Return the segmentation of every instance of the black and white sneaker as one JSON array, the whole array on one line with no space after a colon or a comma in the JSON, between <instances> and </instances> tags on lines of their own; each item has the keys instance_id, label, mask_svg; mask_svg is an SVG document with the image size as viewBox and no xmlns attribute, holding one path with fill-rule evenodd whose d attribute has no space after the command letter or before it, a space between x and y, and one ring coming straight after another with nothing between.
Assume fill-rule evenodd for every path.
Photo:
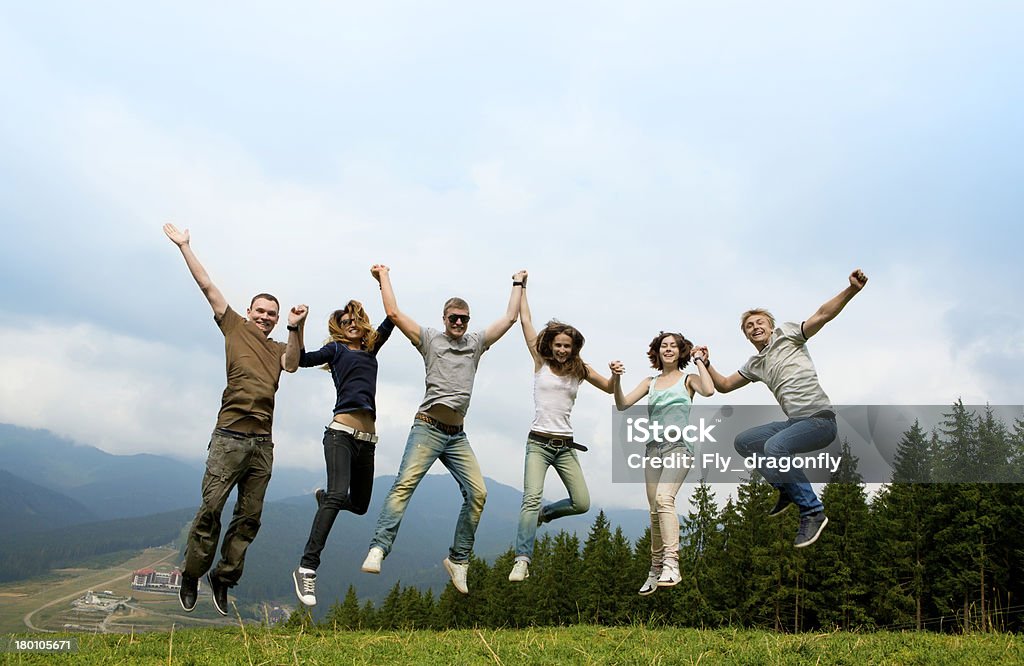
<instances>
[{"instance_id":1,"label":"black and white sneaker","mask_svg":"<svg viewBox=\"0 0 1024 666\"><path fill-rule=\"evenodd\" d=\"M207 576L211 591L215 608L222 616L228 616L228 586L224 584L210 572Z\"/></svg>"},{"instance_id":2,"label":"black and white sneaker","mask_svg":"<svg viewBox=\"0 0 1024 666\"><path fill-rule=\"evenodd\" d=\"M825 527L828 523L828 519L822 511L800 517L800 523L795 541L794 546L798 548L809 546L817 540Z\"/></svg>"},{"instance_id":3,"label":"black and white sneaker","mask_svg":"<svg viewBox=\"0 0 1024 666\"><path fill-rule=\"evenodd\" d=\"M179 601L182 607L185 612L191 612L195 609L197 602L199 580L196 578L183 574L179 591Z\"/></svg>"},{"instance_id":4,"label":"black and white sneaker","mask_svg":"<svg viewBox=\"0 0 1024 666\"><path fill-rule=\"evenodd\" d=\"M301 603L307 606L315 606L317 602L316 597L316 572L311 573L303 572L297 567L292 574L296 594Z\"/></svg>"}]
</instances>

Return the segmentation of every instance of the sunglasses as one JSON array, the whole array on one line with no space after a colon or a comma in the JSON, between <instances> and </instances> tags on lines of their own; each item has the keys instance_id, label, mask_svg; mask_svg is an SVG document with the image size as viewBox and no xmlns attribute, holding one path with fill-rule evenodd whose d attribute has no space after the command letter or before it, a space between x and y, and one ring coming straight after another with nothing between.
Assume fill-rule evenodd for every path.
<instances>
[{"instance_id":1,"label":"sunglasses","mask_svg":"<svg viewBox=\"0 0 1024 666\"><path fill-rule=\"evenodd\" d=\"M470 315L455 314L451 314L447 316L447 320L450 324L454 325L461 320L463 324L468 324L470 320Z\"/></svg>"},{"instance_id":2,"label":"sunglasses","mask_svg":"<svg viewBox=\"0 0 1024 666\"><path fill-rule=\"evenodd\" d=\"M354 324L356 320L349 318L344 318L337 321L342 328L346 328Z\"/></svg>"}]
</instances>

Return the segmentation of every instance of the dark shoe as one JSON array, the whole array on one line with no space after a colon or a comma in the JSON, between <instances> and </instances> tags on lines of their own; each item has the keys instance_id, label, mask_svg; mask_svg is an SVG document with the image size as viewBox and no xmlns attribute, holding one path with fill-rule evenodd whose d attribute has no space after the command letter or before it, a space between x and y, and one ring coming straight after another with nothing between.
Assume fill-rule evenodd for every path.
<instances>
[{"instance_id":1,"label":"dark shoe","mask_svg":"<svg viewBox=\"0 0 1024 666\"><path fill-rule=\"evenodd\" d=\"M214 604L217 611L224 616L228 616L228 586L224 584L210 572L207 577L209 583Z\"/></svg>"},{"instance_id":2,"label":"dark shoe","mask_svg":"<svg viewBox=\"0 0 1024 666\"><path fill-rule=\"evenodd\" d=\"M829 519L820 511L800 518L800 524L794 544L795 547L799 548L808 546L814 543L818 538L827 524Z\"/></svg>"},{"instance_id":3,"label":"dark shoe","mask_svg":"<svg viewBox=\"0 0 1024 666\"><path fill-rule=\"evenodd\" d=\"M316 573L308 573L302 572L297 567L293 572L293 581L297 597L305 606L315 606L317 602L316 597Z\"/></svg>"},{"instance_id":4,"label":"dark shoe","mask_svg":"<svg viewBox=\"0 0 1024 666\"><path fill-rule=\"evenodd\" d=\"M778 498L773 508L768 513L768 517L775 517L785 512L793 503L788 494L781 490L779 490Z\"/></svg>"},{"instance_id":5,"label":"dark shoe","mask_svg":"<svg viewBox=\"0 0 1024 666\"><path fill-rule=\"evenodd\" d=\"M179 601L182 607L185 612L191 612L196 608L198 593L198 579L187 575L183 574L179 591Z\"/></svg>"}]
</instances>

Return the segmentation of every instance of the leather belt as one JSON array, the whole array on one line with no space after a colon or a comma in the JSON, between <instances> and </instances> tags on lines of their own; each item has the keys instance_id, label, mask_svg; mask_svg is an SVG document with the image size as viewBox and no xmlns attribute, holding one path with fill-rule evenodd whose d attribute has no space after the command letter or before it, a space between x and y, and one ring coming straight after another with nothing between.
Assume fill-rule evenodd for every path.
<instances>
[{"instance_id":1,"label":"leather belt","mask_svg":"<svg viewBox=\"0 0 1024 666\"><path fill-rule=\"evenodd\" d=\"M349 426L340 423L336 421L332 421L326 428L348 433L356 440L365 441L375 444L378 442L378 436L375 434L357 430Z\"/></svg>"},{"instance_id":2,"label":"leather belt","mask_svg":"<svg viewBox=\"0 0 1024 666\"><path fill-rule=\"evenodd\" d=\"M463 425L452 425L444 423L422 412L419 412L415 415L415 419L423 422L451 436L453 436L463 432Z\"/></svg>"},{"instance_id":3,"label":"leather belt","mask_svg":"<svg viewBox=\"0 0 1024 666\"><path fill-rule=\"evenodd\" d=\"M528 437L548 446L554 448L572 448L581 451L588 451L588 447L575 442L571 436L567 437L553 437L541 434L534 431L530 431Z\"/></svg>"}]
</instances>

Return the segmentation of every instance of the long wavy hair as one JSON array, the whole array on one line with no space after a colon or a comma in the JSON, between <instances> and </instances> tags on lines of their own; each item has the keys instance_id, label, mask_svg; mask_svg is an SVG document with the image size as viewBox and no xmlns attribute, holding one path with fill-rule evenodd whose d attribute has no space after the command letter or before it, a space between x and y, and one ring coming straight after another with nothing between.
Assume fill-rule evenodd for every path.
<instances>
[{"instance_id":1,"label":"long wavy hair","mask_svg":"<svg viewBox=\"0 0 1024 666\"><path fill-rule=\"evenodd\" d=\"M367 351L373 350L378 336L376 330L371 324L368 316L360 302L356 300L350 300L344 308L334 311L330 316L328 322L328 330L329 336L324 343L335 342L347 344L348 340L345 335L344 329L340 323L347 314L354 320L357 327L362 333L361 349Z\"/></svg>"},{"instance_id":2,"label":"long wavy hair","mask_svg":"<svg viewBox=\"0 0 1024 666\"><path fill-rule=\"evenodd\" d=\"M666 332L662 331L653 339L649 346L648 357L651 363L651 367L660 371L664 370L663 364L660 357L660 346L663 340L667 337L673 337L679 350L678 367L680 370L690 363L690 357L693 347L693 343L687 339L680 333Z\"/></svg>"},{"instance_id":3,"label":"long wavy hair","mask_svg":"<svg viewBox=\"0 0 1024 666\"><path fill-rule=\"evenodd\" d=\"M582 381L586 378L588 372L585 364L580 357L580 352L585 342L584 336L573 326L556 320L550 320L538 334L535 343L535 348L540 356L557 374L564 375L568 374ZM572 339L572 350L566 361L561 363L555 360L553 349L554 338L563 333Z\"/></svg>"}]
</instances>

